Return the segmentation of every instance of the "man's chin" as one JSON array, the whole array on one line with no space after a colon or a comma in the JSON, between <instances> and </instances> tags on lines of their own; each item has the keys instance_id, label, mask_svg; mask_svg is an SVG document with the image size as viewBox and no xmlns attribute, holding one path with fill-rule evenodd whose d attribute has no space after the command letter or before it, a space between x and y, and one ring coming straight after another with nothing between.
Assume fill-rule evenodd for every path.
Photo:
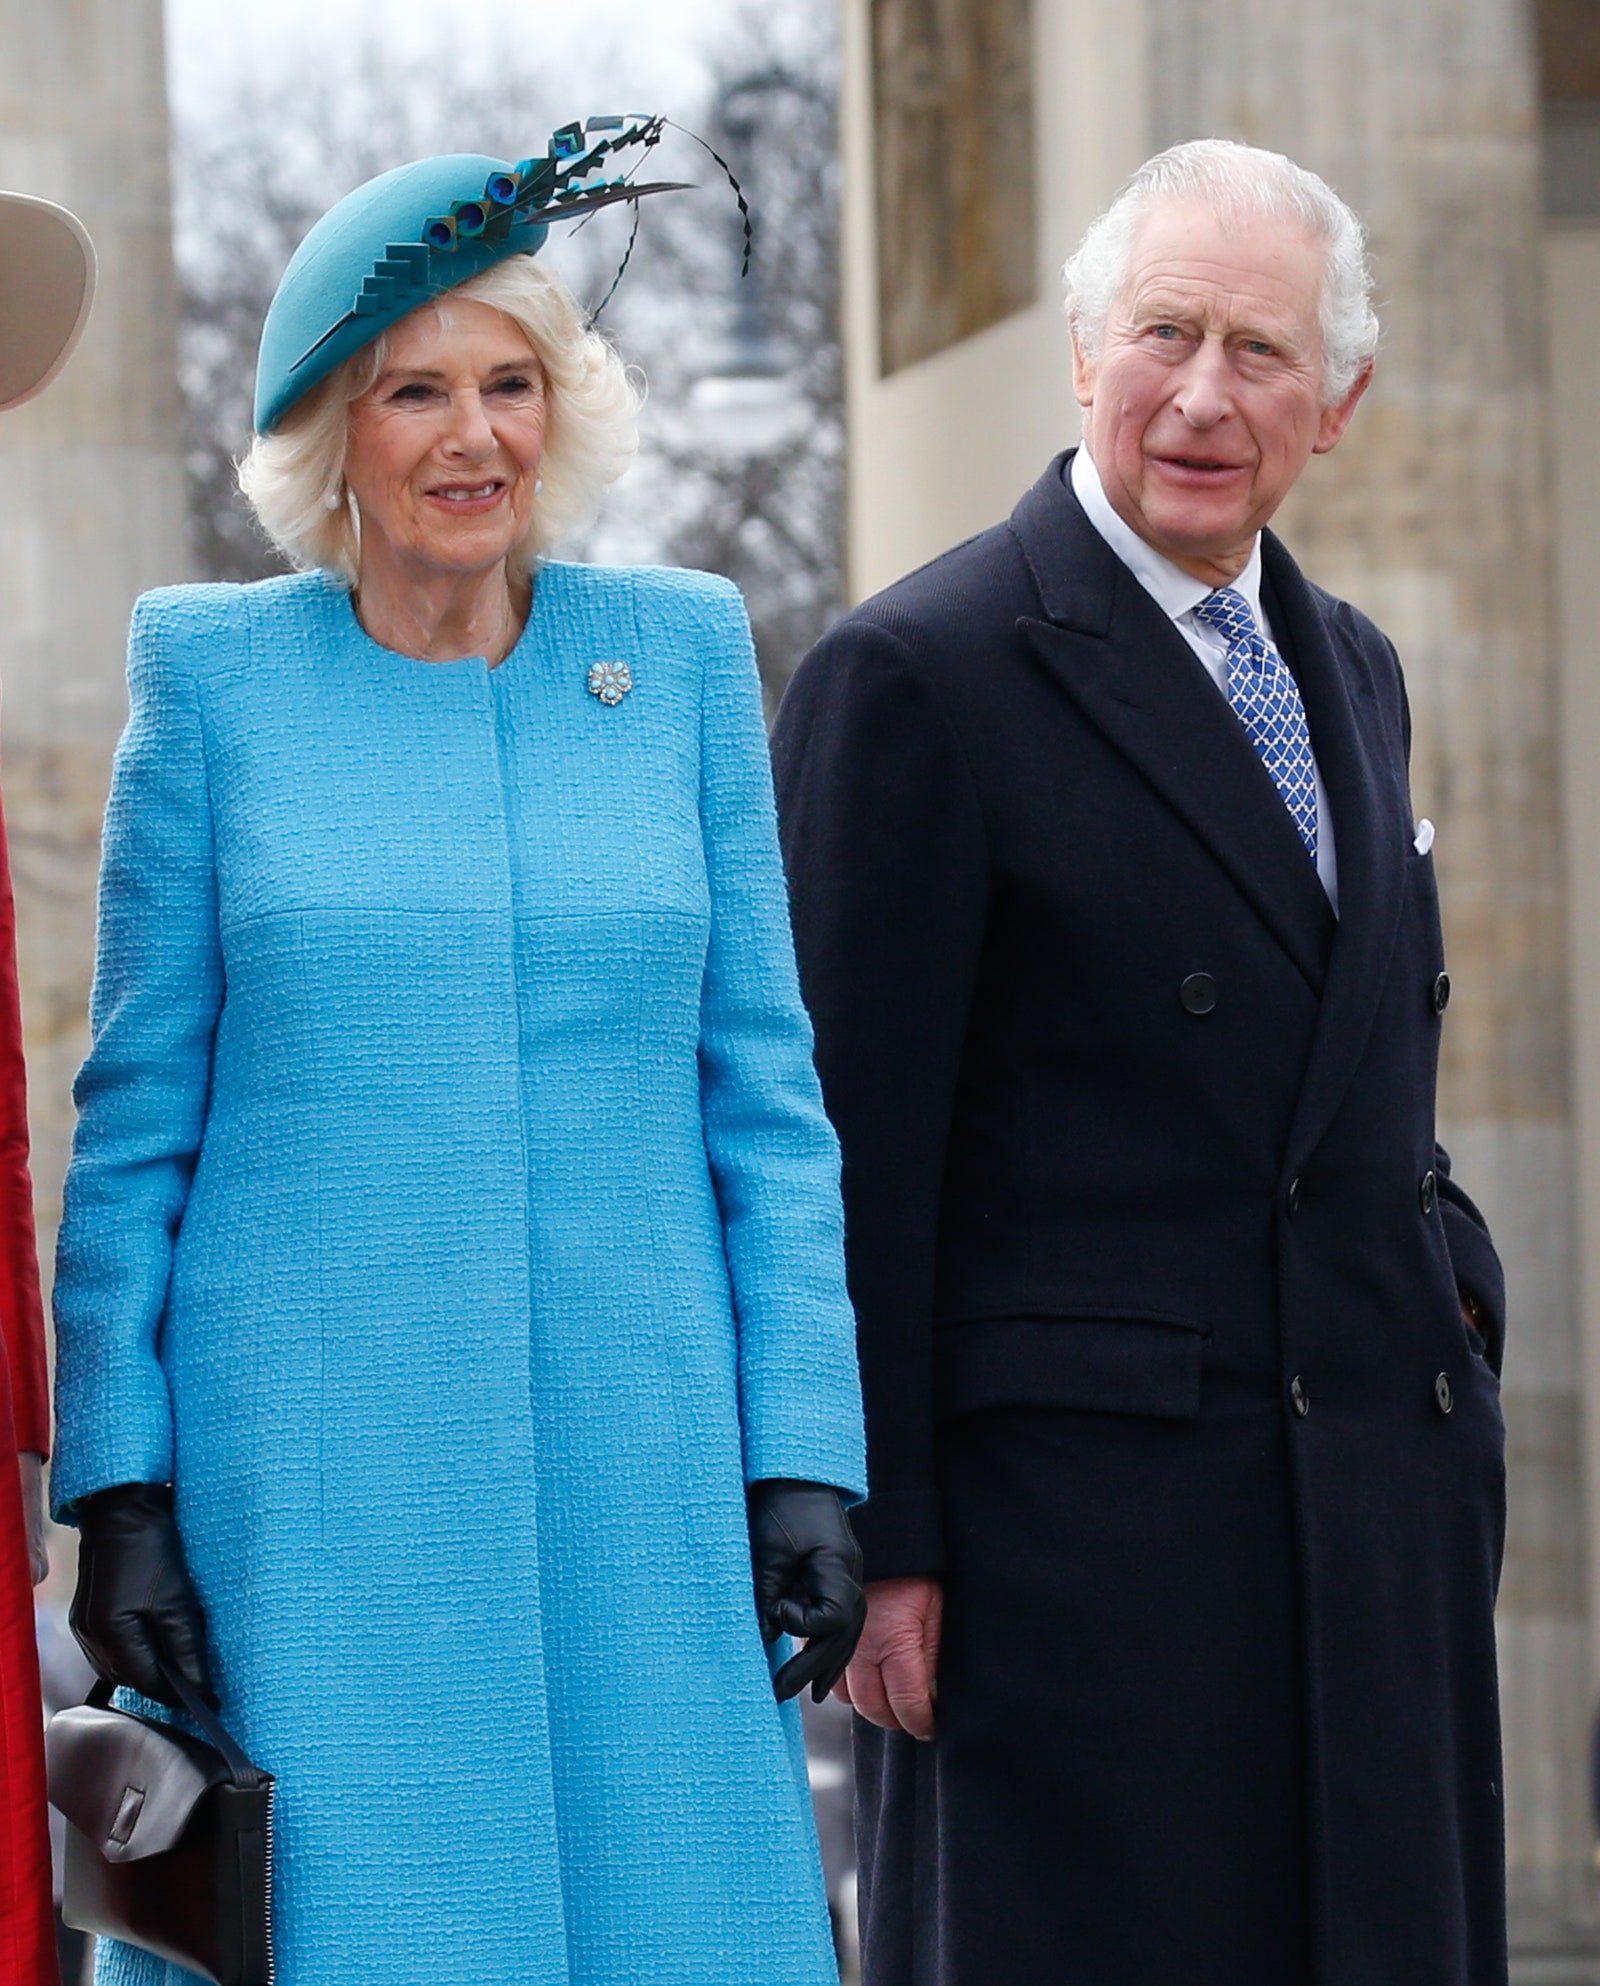
<instances>
[{"instance_id":1,"label":"man's chin","mask_svg":"<svg viewBox=\"0 0 1600 1986\"><path fill-rule=\"evenodd\" d=\"M1169 560L1187 570L1195 564L1223 566L1247 560L1259 526L1248 509L1239 503L1219 500L1206 501L1203 491L1189 501L1161 501L1142 504L1133 526L1150 546Z\"/></svg>"}]
</instances>

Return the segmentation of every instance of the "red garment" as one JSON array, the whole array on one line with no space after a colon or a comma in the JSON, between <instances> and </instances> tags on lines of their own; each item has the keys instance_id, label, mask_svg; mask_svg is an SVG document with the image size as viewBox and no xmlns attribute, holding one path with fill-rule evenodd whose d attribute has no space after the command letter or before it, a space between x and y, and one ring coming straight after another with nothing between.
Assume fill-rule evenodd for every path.
<instances>
[{"instance_id":1,"label":"red garment","mask_svg":"<svg viewBox=\"0 0 1600 1986\"><path fill-rule=\"evenodd\" d=\"M58 1986L42 1742L42 1715L32 1588L23 1511L14 1457L18 1452L49 1453L46 1355L29 1171L25 1072L15 956L15 918L3 820L0 814L0 1689L0 1986Z\"/></svg>"}]
</instances>

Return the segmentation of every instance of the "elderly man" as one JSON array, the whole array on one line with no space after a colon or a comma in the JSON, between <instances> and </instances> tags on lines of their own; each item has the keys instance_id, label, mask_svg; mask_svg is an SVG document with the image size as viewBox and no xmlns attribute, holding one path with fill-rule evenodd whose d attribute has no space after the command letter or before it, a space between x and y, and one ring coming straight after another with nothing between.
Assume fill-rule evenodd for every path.
<instances>
[{"instance_id":1,"label":"elderly man","mask_svg":"<svg viewBox=\"0 0 1600 1986\"><path fill-rule=\"evenodd\" d=\"M883 1986L1490 1986L1506 1977L1493 1611L1503 1534L1502 1277L1486 1228L1434 1142L1435 1067L1447 993L1429 825L1409 805L1407 704L1393 647L1362 614L1312 587L1265 527L1311 457L1337 446L1370 379L1377 336L1359 223L1322 182L1278 155L1206 140L1152 159L1091 229L1066 271L1085 446L1056 460L1009 518L846 616L801 667L780 715L775 748L799 943L828 1104L840 1132L871 1449L871 1496L860 1513L872 1613L845 1687L856 1707L867 1985Z\"/></svg>"}]
</instances>

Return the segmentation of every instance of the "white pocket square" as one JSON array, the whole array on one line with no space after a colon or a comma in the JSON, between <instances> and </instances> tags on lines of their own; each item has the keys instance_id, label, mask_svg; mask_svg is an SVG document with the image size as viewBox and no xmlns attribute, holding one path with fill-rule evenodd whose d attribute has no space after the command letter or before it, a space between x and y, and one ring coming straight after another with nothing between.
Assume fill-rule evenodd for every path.
<instances>
[{"instance_id":1,"label":"white pocket square","mask_svg":"<svg viewBox=\"0 0 1600 1986\"><path fill-rule=\"evenodd\" d=\"M1418 821L1413 845L1418 855L1426 855L1433 846L1435 839L1435 827L1430 819L1423 817Z\"/></svg>"}]
</instances>

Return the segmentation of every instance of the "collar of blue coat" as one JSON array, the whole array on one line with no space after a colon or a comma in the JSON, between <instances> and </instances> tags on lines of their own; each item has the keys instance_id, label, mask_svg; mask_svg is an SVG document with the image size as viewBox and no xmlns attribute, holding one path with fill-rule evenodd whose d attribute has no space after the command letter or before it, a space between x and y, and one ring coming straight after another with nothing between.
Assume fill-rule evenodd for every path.
<instances>
[{"instance_id":1,"label":"collar of blue coat","mask_svg":"<svg viewBox=\"0 0 1600 1986\"><path fill-rule=\"evenodd\" d=\"M648 148L660 138L660 117L595 117L554 133L549 154L512 164L482 154L447 155L416 161L382 174L346 195L315 224L290 260L267 313L259 349L254 410L257 431L268 434L307 391L411 311L515 254L538 254L552 222L586 215L604 205L674 188L669 184L635 185L616 173L616 155L630 147Z\"/></svg>"}]
</instances>

